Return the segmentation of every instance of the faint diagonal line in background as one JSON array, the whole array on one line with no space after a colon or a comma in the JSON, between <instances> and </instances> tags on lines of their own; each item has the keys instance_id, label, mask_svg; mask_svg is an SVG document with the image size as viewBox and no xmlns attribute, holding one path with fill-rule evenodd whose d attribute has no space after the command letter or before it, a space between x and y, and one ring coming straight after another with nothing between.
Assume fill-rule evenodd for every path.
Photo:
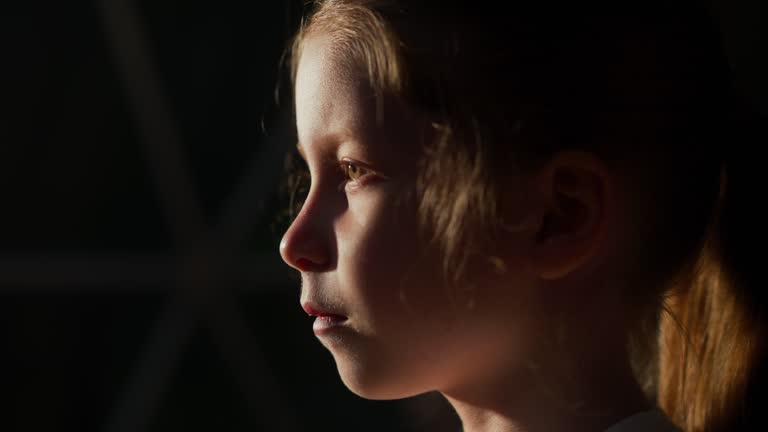
<instances>
[{"instance_id":1,"label":"faint diagonal line in background","mask_svg":"<svg viewBox=\"0 0 768 432\"><path fill-rule=\"evenodd\" d=\"M211 282L222 279L218 263L227 261L226 257L245 236L237 233L250 227L248 217L253 209L247 203L257 197L244 195L254 186L266 185L277 176L270 157L266 158L266 170L249 172L249 181L241 183L243 192L237 192L224 214L224 222L216 228L223 233L222 240L205 231L200 203L194 193L194 186L186 170L172 116L158 79L151 66L151 56L133 3L127 0L101 2L105 28L120 70L146 148L148 161L170 225L183 256L180 262L180 283L167 313L162 316L158 329L151 337L139 363L137 374L120 400L108 426L110 431L142 430L149 422L161 395L166 391L169 378L178 355L204 306L212 306L206 315L211 328L216 329L214 340L232 369L238 373L238 382L253 409L257 409L255 400L266 404L270 414L270 427L284 431L295 430L290 413L276 398L275 387L270 390L264 377L254 373L254 366L263 363L256 344L251 341L245 324L233 299L211 291ZM266 152L278 155L277 145L274 150ZM170 339L174 344L165 344Z\"/></svg>"},{"instance_id":2,"label":"faint diagonal line in background","mask_svg":"<svg viewBox=\"0 0 768 432\"><path fill-rule=\"evenodd\" d=\"M151 53L146 38L147 33L142 27L133 3L129 0L101 0L105 28L125 89L146 154L146 161L149 165L156 190L160 195L160 201L167 221L179 248L188 247L195 243L205 231L204 222L199 199L194 192L194 184L186 167L180 143L180 134L176 128L171 109L164 94L158 77L151 63Z\"/></svg>"},{"instance_id":3,"label":"faint diagonal line in background","mask_svg":"<svg viewBox=\"0 0 768 432\"><path fill-rule=\"evenodd\" d=\"M36 295L42 293L73 292L101 294L118 293L156 292L178 282L177 258L169 255L120 255L113 252L91 252L87 255L57 254L0 256L0 293L15 293L27 295ZM222 266L222 272L245 293L264 292L282 284L291 274L276 254L255 253L232 256Z\"/></svg>"},{"instance_id":4,"label":"faint diagonal line in background","mask_svg":"<svg viewBox=\"0 0 768 432\"><path fill-rule=\"evenodd\" d=\"M130 377L123 395L112 415L106 431L119 432L148 431L152 416L167 392L169 381L194 329L194 316L199 314L199 311L187 304L176 301L169 301L167 307L153 327L153 331L144 349L143 355L137 367L137 372Z\"/></svg>"},{"instance_id":5,"label":"faint diagonal line in background","mask_svg":"<svg viewBox=\"0 0 768 432\"><path fill-rule=\"evenodd\" d=\"M190 178L184 167L179 140L167 101L161 91L158 78L152 68L145 35L132 2L120 0L102 0L100 4L107 38L112 44L112 52L138 127L156 190L159 194L166 220L177 244L184 254L204 232L199 200L194 195ZM135 373L128 381L107 424L107 430L113 432L145 431L167 387L181 350L186 344L196 321L195 310L178 300L183 287L177 287L176 295L171 296L166 310L155 325L146 345L141 353Z\"/></svg>"},{"instance_id":6,"label":"faint diagonal line in background","mask_svg":"<svg viewBox=\"0 0 768 432\"><path fill-rule=\"evenodd\" d=\"M262 212L257 197L266 197L278 189L278 182L283 171L283 159L285 155L285 142L289 139L287 119L283 118L277 130L277 135L267 137L260 150L250 161L248 168L243 177L226 202L218 216L215 228L215 238L226 248L232 250L241 248L244 241L248 239L257 225L254 222Z\"/></svg>"}]
</instances>

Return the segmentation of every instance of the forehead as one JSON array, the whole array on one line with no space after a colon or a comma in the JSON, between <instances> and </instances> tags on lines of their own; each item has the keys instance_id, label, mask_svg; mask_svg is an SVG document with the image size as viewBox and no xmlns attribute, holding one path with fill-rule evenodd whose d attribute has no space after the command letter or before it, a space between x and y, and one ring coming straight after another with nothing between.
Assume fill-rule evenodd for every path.
<instances>
[{"instance_id":1,"label":"forehead","mask_svg":"<svg viewBox=\"0 0 768 432\"><path fill-rule=\"evenodd\" d=\"M342 58L341 51L335 48L333 40L325 37L310 37L304 44L298 64L295 88L296 118L299 142L309 154L315 147L334 142L356 144L382 163L397 156L409 156L422 149L424 126L428 123L397 96L384 94L378 100L371 86L367 73L348 57Z\"/></svg>"},{"instance_id":2,"label":"forehead","mask_svg":"<svg viewBox=\"0 0 768 432\"><path fill-rule=\"evenodd\" d=\"M365 129L373 115L374 100L372 91L367 83L367 78L359 68L352 67L349 62L342 62L330 39L322 37L310 37L304 44L298 66L295 91L296 117L300 141L306 145L314 141L318 136L331 134L336 135L352 135Z\"/></svg>"}]
</instances>

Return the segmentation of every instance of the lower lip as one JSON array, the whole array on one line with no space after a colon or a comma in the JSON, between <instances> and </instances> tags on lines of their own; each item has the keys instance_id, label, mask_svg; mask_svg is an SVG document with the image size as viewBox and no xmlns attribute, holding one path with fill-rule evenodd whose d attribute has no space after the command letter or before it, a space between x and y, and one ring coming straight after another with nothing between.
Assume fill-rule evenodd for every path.
<instances>
[{"instance_id":1,"label":"lower lip","mask_svg":"<svg viewBox=\"0 0 768 432\"><path fill-rule=\"evenodd\" d=\"M347 320L347 317L332 315L326 316L317 316L313 324L313 330L316 335L326 334L340 328Z\"/></svg>"}]
</instances>

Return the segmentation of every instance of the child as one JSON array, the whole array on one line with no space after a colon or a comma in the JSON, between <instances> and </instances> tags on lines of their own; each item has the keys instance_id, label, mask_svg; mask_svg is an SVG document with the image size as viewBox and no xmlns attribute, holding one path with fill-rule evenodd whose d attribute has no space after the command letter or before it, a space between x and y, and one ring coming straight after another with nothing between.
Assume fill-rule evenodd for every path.
<instances>
[{"instance_id":1,"label":"child","mask_svg":"<svg viewBox=\"0 0 768 432\"><path fill-rule=\"evenodd\" d=\"M743 269L733 263L739 186L730 127L727 67L705 14L679 1L548 4L543 1L471 7L459 1L328 0L319 2L297 36L291 52L299 149L309 168L311 186L302 207L279 246L284 260L302 273L302 308L315 317L314 333L334 357L341 379L350 390L367 399L395 399L439 390L456 409L466 432L541 431L708 431L742 427L746 414L743 405L762 350L763 327Z\"/></svg>"}]
</instances>

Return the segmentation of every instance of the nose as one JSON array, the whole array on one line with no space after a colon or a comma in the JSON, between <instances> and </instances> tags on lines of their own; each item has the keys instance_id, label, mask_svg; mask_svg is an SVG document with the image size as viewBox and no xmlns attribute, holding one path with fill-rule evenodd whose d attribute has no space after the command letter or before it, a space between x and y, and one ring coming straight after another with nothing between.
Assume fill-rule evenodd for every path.
<instances>
[{"instance_id":1,"label":"nose","mask_svg":"<svg viewBox=\"0 0 768 432\"><path fill-rule=\"evenodd\" d=\"M279 247L281 256L288 265L302 272L319 272L327 270L332 264L332 250L327 231L323 226L321 215L315 211L314 204L307 201L299 214L283 236Z\"/></svg>"}]
</instances>

